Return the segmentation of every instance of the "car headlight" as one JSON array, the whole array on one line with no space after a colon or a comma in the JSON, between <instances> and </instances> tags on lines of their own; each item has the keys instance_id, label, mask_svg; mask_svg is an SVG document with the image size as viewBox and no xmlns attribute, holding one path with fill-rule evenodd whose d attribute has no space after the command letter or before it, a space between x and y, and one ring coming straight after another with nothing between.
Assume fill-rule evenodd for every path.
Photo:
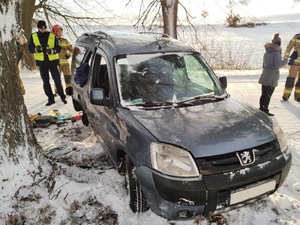
<instances>
[{"instance_id":1,"label":"car headlight","mask_svg":"<svg viewBox=\"0 0 300 225\"><path fill-rule=\"evenodd\" d=\"M281 151L282 152L286 151L288 147L287 142L286 136L285 135L283 131L279 125L278 121L274 118L272 116L273 124L273 130L276 135L280 145Z\"/></svg>"},{"instance_id":2,"label":"car headlight","mask_svg":"<svg viewBox=\"0 0 300 225\"><path fill-rule=\"evenodd\" d=\"M152 168L164 174L179 177L199 177L199 172L196 164L193 158L189 152L185 150L171 145L152 142L150 148L151 160Z\"/></svg>"}]
</instances>

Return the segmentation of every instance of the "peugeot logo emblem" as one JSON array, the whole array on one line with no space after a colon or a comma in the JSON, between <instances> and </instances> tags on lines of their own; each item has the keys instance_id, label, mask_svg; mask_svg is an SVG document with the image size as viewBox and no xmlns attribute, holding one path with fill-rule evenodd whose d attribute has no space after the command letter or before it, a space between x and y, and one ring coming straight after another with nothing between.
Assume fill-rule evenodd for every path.
<instances>
[{"instance_id":1,"label":"peugeot logo emblem","mask_svg":"<svg viewBox=\"0 0 300 225\"><path fill-rule=\"evenodd\" d=\"M247 166L253 164L255 161L255 154L253 150L243 150L245 151L236 152L236 154L239 160L241 165L243 166Z\"/></svg>"}]
</instances>

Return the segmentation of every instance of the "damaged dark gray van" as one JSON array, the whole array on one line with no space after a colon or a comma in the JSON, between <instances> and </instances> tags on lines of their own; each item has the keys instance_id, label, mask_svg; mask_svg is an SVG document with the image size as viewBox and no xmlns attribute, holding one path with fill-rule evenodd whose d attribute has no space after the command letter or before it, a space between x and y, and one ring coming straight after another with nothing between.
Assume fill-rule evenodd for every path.
<instances>
[{"instance_id":1,"label":"damaged dark gray van","mask_svg":"<svg viewBox=\"0 0 300 225\"><path fill-rule=\"evenodd\" d=\"M231 207L272 194L282 185L290 169L292 158L285 136L277 121L254 107L232 98L226 91L226 77L218 78L198 51L185 44L162 34L152 33L130 33L113 31L99 32L85 33L76 40L72 62L73 104L76 111L83 111L83 121L85 125L90 124L99 141L114 163L116 168L124 178L124 182L130 196L129 204L133 212L143 212L149 209L168 219L188 218L198 215L208 216L217 210L226 207Z\"/></svg>"}]
</instances>

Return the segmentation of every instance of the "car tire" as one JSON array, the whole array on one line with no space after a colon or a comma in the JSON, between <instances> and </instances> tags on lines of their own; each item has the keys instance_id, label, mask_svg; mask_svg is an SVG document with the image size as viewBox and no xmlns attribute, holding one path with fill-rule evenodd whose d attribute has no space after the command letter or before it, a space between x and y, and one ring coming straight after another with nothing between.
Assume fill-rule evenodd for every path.
<instances>
[{"instance_id":1,"label":"car tire","mask_svg":"<svg viewBox=\"0 0 300 225\"><path fill-rule=\"evenodd\" d=\"M86 126L90 125L89 124L89 121L86 113L84 112L83 111L81 119L83 124Z\"/></svg>"},{"instance_id":2,"label":"car tire","mask_svg":"<svg viewBox=\"0 0 300 225\"><path fill-rule=\"evenodd\" d=\"M125 182L125 186L128 192L130 201L129 203L131 210L135 213L139 213L147 211L149 208L147 201L139 181L134 173L135 167L134 165L128 156L127 155L125 159L126 165Z\"/></svg>"},{"instance_id":3,"label":"car tire","mask_svg":"<svg viewBox=\"0 0 300 225\"><path fill-rule=\"evenodd\" d=\"M72 97L73 106L75 110L75 111L79 112L77 111L82 111L83 109L79 102L78 102L73 98Z\"/></svg>"}]
</instances>

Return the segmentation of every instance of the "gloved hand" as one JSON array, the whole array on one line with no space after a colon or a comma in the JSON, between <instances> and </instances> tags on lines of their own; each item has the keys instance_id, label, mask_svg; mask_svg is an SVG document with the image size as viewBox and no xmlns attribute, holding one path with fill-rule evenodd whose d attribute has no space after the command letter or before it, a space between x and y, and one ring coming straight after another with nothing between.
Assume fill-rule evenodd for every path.
<instances>
[{"instance_id":1,"label":"gloved hand","mask_svg":"<svg viewBox=\"0 0 300 225\"><path fill-rule=\"evenodd\" d=\"M56 52L56 50L54 49L48 49L46 50L47 54L55 54Z\"/></svg>"},{"instance_id":2,"label":"gloved hand","mask_svg":"<svg viewBox=\"0 0 300 225\"><path fill-rule=\"evenodd\" d=\"M289 52L285 52L284 54L284 58L289 58L290 53Z\"/></svg>"},{"instance_id":3,"label":"gloved hand","mask_svg":"<svg viewBox=\"0 0 300 225\"><path fill-rule=\"evenodd\" d=\"M40 46L36 46L35 48L35 52L40 53L42 52L42 47Z\"/></svg>"},{"instance_id":4,"label":"gloved hand","mask_svg":"<svg viewBox=\"0 0 300 225\"><path fill-rule=\"evenodd\" d=\"M66 59L69 59L70 57L69 53L68 55L67 53L65 56Z\"/></svg>"}]
</instances>

